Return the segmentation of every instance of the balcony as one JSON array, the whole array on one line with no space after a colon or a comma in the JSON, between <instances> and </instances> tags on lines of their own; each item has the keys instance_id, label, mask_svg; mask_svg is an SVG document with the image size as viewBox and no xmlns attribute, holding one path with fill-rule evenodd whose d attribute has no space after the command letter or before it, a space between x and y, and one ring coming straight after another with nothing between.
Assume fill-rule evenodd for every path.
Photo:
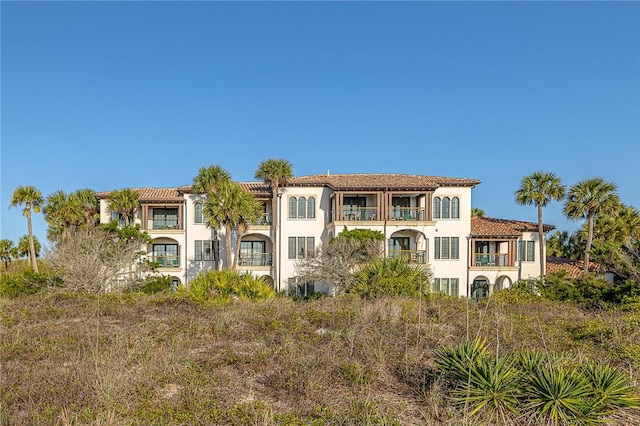
<instances>
[{"instance_id":1,"label":"balcony","mask_svg":"<svg viewBox=\"0 0 640 426\"><path fill-rule=\"evenodd\" d=\"M378 211L377 207L360 207L356 208L350 207L346 207L337 212L333 211L332 214L332 221L373 221L377 220L378 215ZM336 217L336 213L338 213L338 217Z\"/></svg>"},{"instance_id":2,"label":"balcony","mask_svg":"<svg viewBox=\"0 0 640 426\"><path fill-rule=\"evenodd\" d=\"M426 250L393 250L389 251L389 258L404 257L408 258L410 263L417 264L426 264L428 259Z\"/></svg>"},{"instance_id":3,"label":"balcony","mask_svg":"<svg viewBox=\"0 0 640 426\"><path fill-rule=\"evenodd\" d=\"M148 219L147 224L147 230L173 230L182 229L181 222L177 219L155 218L153 219Z\"/></svg>"},{"instance_id":4,"label":"balcony","mask_svg":"<svg viewBox=\"0 0 640 426\"><path fill-rule=\"evenodd\" d=\"M238 260L238 266L272 266L272 253L240 253L240 256Z\"/></svg>"},{"instance_id":5,"label":"balcony","mask_svg":"<svg viewBox=\"0 0 640 426\"><path fill-rule=\"evenodd\" d=\"M503 253L476 253L474 256L474 265L477 267L487 267L506 266L510 266L508 263L508 255Z\"/></svg>"},{"instance_id":6,"label":"balcony","mask_svg":"<svg viewBox=\"0 0 640 426\"><path fill-rule=\"evenodd\" d=\"M152 255L151 262L154 262L158 264L160 268L180 268L180 260L179 256L171 255Z\"/></svg>"},{"instance_id":7,"label":"balcony","mask_svg":"<svg viewBox=\"0 0 640 426\"><path fill-rule=\"evenodd\" d=\"M390 220L397 221L407 220L412 221L422 221L426 220L425 209L420 207L393 207L391 211L391 215Z\"/></svg>"},{"instance_id":8,"label":"balcony","mask_svg":"<svg viewBox=\"0 0 640 426\"><path fill-rule=\"evenodd\" d=\"M255 221L250 223L250 225L263 226L268 226L272 224L272 217L271 213L263 213L263 214L259 219Z\"/></svg>"}]
</instances>

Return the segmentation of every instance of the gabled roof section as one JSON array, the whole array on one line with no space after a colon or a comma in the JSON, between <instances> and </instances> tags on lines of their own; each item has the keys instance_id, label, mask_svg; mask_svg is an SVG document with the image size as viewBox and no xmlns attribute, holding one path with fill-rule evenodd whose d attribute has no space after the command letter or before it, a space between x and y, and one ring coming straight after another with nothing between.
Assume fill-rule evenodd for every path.
<instances>
[{"instance_id":1,"label":"gabled roof section","mask_svg":"<svg viewBox=\"0 0 640 426\"><path fill-rule=\"evenodd\" d=\"M523 232L537 232L538 228L538 224L533 222L528 222L512 220L483 217L475 216L471 218L471 237L517 237L521 236ZM552 225L543 224L543 229L546 232L556 228Z\"/></svg>"},{"instance_id":2,"label":"gabled roof section","mask_svg":"<svg viewBox=\"0 0 640 426\"><path fill-rule=\"evenodd\" d=\"M157 188L146 187L142 188L132 188L133 191L138 193L140 202L168 201L172 202L181 201L184 199L181 193L175 188ZM96 197L100 199L107 199L113 191L97 192Z\"/></svg>"},{"instance_id":3,"label":"gabled roof section","mask_svg":"<svg viewBox=\"0 0 640 426\"><path fill-rule=\"evenodd\" d=\"M548 274L562 271L566 271L566 278L577 278L584 272L584 261L558 257L548 256L546 259L546 273ZM590 262L589 267L589 272L598 272L601 268L599 264Z\"/></svg>"},{"instance_id":4,"label":"gabled roof section","mask_svg":"<svg viewBox=\"0 0 640 426\"><path fill-rule=\"evenodd\" d=\"M287 186L326 186L336 190L433 190L439 187L449 187L454 186L473 187L481 182L479 180L464 178L458 178L402 174L315 174L317 175L304 176L292 178L289 182Z\"/></svg>"}]
</instances>

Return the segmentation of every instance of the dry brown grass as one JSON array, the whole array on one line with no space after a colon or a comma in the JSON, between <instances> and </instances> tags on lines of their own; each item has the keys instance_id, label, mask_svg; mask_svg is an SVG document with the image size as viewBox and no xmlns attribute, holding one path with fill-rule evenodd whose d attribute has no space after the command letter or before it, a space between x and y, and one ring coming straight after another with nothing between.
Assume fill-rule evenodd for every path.
<instances>
[{"instance_id":1,"label":"dry brown grass","mask_svg":"<svg viewBox=\"0 0 640 426\"><path fill-rule=\"evenodd\" d=\"M238 302L227 305L201 306L174 296L111 295L91 296L61 294L32 296L0 302L0 423L8 425L305 425L444 425L475 424L445 397L434 372L433 349L479 334L486 337L494 349L502 352L531 347L566 352L572 356L606 360L636 375L640 361L627 347L640 339L640 330L631 328L639 313L588 314L570 305L536 301L530 302L495 300L480 304L459 300L435 298L421 301L410 299L387 299L368 301L352 297L326 298L300 303L283 297L263 302ZM621 424L638 415L635 411L625 416Z\"/></svg>"}]
</instances>

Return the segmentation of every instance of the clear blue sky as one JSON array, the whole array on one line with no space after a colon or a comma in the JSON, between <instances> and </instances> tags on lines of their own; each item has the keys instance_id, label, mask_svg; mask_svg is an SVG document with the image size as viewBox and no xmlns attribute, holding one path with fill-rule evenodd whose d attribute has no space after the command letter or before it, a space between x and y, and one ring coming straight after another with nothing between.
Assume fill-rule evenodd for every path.
<instances>
[{"instance_id":1,"label":"clear blue sky","mask_svg":"<svg viewBox=\"0 0 640 426\"><path fill-rule=\"evenodd\" d=\"M1 236L15 241L27 231L20 209L9 209L10 194L19 185L35 185L45 196L56 190L71 191L86 187L99 191L130 187L172 187L189 184L199 167L218 163L238 181L252 180L257 164L270 157L284 157L293 163L295 175L359 172L404 173L476 178L482 182L473 192L473 204L493 217L537 221L535 208L516 206L513 195L522 177L538 170L556 172L568 186L586 178L601 177L618 185L623 202L640 207L640 2L19 2L1 1ZM579 224L562 218L560 203L545 208L545 222L573 232ZM40 214L33 223L37 237L46 242L46 224Z\"/></svg>"}]
</instances>

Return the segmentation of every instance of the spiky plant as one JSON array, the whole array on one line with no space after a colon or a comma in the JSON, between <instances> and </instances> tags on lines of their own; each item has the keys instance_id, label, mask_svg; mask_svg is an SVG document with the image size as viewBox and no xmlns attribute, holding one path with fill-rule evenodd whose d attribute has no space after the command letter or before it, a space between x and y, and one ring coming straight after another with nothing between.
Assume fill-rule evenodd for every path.
<instances>
[{"instance_id":1,"label":"spiky plant","mask_svg":"<svg viewBox=\"0 0 640 426\"><path fill-rule=\"evenodd\" d=\"M590 397L592 408L601 416L608 416L615 413L618 409L635 408L640 407L640 396L630 383L629 378L625 373L610 365L606 364L598 364L591 362L587 362L581 366L581 372L588 381L592 393Z\"/></svg>"}]
</instances>

